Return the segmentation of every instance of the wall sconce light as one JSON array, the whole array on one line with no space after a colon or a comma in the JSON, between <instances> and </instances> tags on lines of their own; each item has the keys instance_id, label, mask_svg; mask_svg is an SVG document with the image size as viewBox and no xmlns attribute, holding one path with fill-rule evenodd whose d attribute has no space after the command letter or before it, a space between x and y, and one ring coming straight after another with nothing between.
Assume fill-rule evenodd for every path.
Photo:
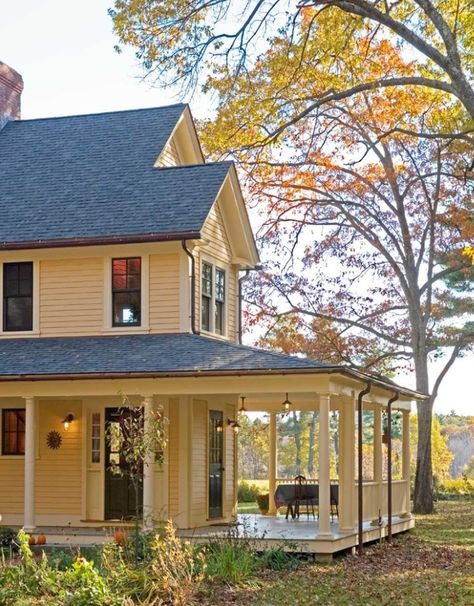
<instances>
[{"instance_id":1,"label":"wall sconce light","mask_svg":"<svg viewBox=\"0 0 474 606\"><path fill-rule=\"evenodd\" d=\"M74 415L72 413L68 413L62 422L64 427L65 432L66 430L67 432L70 426L70 425L74 419Z\"/></svg>"},{"instance_id":2,"label":"wall sconce light","mask_svg":"<svg viewBox=\"0 0 474 606\"><path fill-rule=\"evenodd\" d=\"M247 412L246 408L245 407L245 401L246 397L241 396L241 406L238 411L239 414L243 414Z\"/></svg>"},{"instance_id":3,"label":"wall sconce light","mask_svg":"<svg viewBox=\"0 0 474 606\"><path fill-rule=\"evenodd\" d=\"M289 400L288 395L288 391L286 394L286 399L282 402L282 406L285 412L288 412L290 409L292 405L292 402Z\"/></svg>"},{"instance_id":4,"label":"wall sconce light","mask_svg":"<svg viewBox=\"0 0 474 606\"><path fill-rule=\"evenodd\" d=\"M237 421L229 419L227 420L228 426L230 426L235 434L238 434L240 429L240 425Z\"/></svg>"},{"instance_id":5,"label":"wall sconce light","mask_svg":"<svg viewBox=\"0 0 474 606\"><path fill-rule=\"evenodd\" d=\"M216 432L221 433L222 433L223 429L222 424L219 422L216 426Z\"/></svg>"}]
</instances>

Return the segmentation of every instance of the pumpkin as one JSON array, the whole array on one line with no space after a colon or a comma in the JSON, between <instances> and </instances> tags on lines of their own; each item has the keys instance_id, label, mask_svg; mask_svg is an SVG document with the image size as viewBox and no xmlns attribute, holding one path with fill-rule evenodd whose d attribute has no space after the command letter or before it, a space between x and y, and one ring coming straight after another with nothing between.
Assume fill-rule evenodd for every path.
<instances>
[{"instance_id":1,"label":"pumpkin","mask_svg":"<svg viewBox=\"0 0 474 606\"><path fill-rule=\"evenodd\" d=\"M39 545L44 545L46 542L46 536L44 535L39 535L36 540L36 544Z\"/></svg>"},{"instance_id":2,"label":"pumpkin","mask_svg":"<svg viewBox=\"0 0 474 606\"><path fill-rule=\"evenodd\" d=\"M125 535L122 531L118 530L114 532L114 539L116 543L116 544L121 546L125 545L125 541L126 539Z\"/></svg>"},{"instance_id":3,"label":"pumpkin","mask_svg":"<svg viewBox=\"0 0 474 606\"><path fill-rule=\"evenodd\" d=\"M35 537L30 535L28 538L28 544L30 545L34 545L36 544L36 540Z\"/></svg>"}]
</instances>

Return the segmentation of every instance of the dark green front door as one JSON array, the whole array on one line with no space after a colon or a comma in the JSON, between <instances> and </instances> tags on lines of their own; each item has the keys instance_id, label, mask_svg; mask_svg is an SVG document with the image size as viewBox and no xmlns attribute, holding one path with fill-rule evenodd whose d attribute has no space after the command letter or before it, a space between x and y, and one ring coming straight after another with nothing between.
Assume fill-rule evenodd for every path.
<instances>
[{"instance_id":1,"label":"dark green front door","mask_svg":"<svg viewBox=\"0 0 474 606\"><path fill-rule=\"evenodd\" d=\"M127 467L123 457L120 451L120 445L111 443L106 439L105 454L105 519L110 520L129 519L135 516L135 492L131 480L127 474ZM127 415L131 414L131 411L121 408L107 408L105 418L107 428L113 423L121 424ZM111 467L112 463L119 465L126 474L120 475L112 474ZM142 483L140 483L138 499L139 505L139 513L142 514L143 502L143 498Z\"/></svg>"},{"instance_id":2,"label":"dark green front door","mask_svg":"<svg viewBox=\"0 0 474 606\"><path fill-rule=\"evenodd\" d=\"M223 496L223 415L221 411L211 411L209 413L209 451L208 455L209 465L209 518L220 518L223 514L222 502Z\"/></svg>"}]
</instances>

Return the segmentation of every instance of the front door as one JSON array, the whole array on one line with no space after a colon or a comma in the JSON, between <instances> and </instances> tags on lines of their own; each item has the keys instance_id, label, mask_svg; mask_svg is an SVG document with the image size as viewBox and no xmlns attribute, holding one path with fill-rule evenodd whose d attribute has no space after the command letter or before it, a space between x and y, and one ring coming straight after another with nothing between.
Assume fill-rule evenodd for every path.
<instances>
[{"instance_id":1,"label":"front door","mask_svg":"<svg viewBox=\"0 0 474 606\"><path fill-rule=\"evenodd\" d=\"M120 450L120 444L107 439L105 449L105 519L129 519L135 516L135 493L132 481L127 473L128 469ZM124 419L133 411L121 408L107 408L105 418L107 428L114 424L123 425ZM142 483L140 481L138 499L139 514L142 514L143 502L143 496ZM112 472L112 465L119 465L124 475L118 475Z\"/></svg>"},{"instance_id":2,"label":"front door","mask_svg":"<svg viewBox=\"0 0 474 606\"><path fill-rule=\"evenodd\" d=\"M209 519L222 517L223 513L222 501L223 497L223 435L223 413L220 411L209 411L209 512Z\"/></svg>"}]
</instances>

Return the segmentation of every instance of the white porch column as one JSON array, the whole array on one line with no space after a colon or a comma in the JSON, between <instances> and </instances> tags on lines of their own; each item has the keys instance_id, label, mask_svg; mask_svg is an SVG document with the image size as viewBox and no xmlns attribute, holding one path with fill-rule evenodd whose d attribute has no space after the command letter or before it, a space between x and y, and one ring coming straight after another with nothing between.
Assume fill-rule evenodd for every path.
<instances>
[{"instance_id":1,"label":"white porch column","mask_svg":"<svg viewBox=\"0 0 474 606\"><path fill-rule=\"evenodd\" d=\"M25 446L24 469L24 527L25 531L30 532L35 529L35 461L36 455L35 406L36 406L34 398L30 397L25 398Z\"/></svg>"},{"instance_id":2,"label":"white porch column","mask_svg":"<svg viewBox=\"0 0 474 606\"><path fill-rule=\"evenodd\" d=\"M406 502L406 515L411 516L410 508L411 510L410 501L410 429L410 412L404 409L403 414L402 437L402 475L403 479L406 483L406 494L405 498Z\"/></svg>"},{"instance_id":3,"label":"white porch column","mask_svg":"<svg viewBox=\"0 0 474 606\"><path fill-rule=\"evenodd\" d=\"M155 487L155 453L149 452L146 457L143 472L143 526L145 530L151 530L153 527ZM143 398L144 412L144 431L146 435L150 428L150 414L153 410L153 396L147 396Z\"/></svg>"},{"instance_id":4,"label":"white porch column","mask_svg":"<svg viewBox=\"0 0 474 606\"><path fill-rule=\"evenodd\" d=\"M340 447L340 479L339 498L340 530L346 532L354 531L354 522L356 517L354 504L355 486L355 415L354 400L352 397L349 402L345 402L341 408L340 413L340 426L341 430Z\"/></svg>"},{"instance_id":5,"label":"white porch column","mask_svg":"<svg viewBox=\"0 0 474 606\"><path fill-rule=\"evenodd\" d=\"M383 458L382 435L382 410L380 406L376 406L373 414L374 424L373 438L374 442L374 460L373 462L374 466L373 470L374 476L374 480L377 484L377 509L380 513L380 517L384 515L383 498Z\"/></svg>"},{"instance_id":6,"label":"white porch column","mask_svg":"<svg viewBox=\"0 0 474 606\"><path fill-rule=\"evenodd\" d=\"M277 510L274 499L276 487L277 465L277 412L270 412L269 433L269 462L268 466L269 488L269 509L268 514L274 516L277 514Z\"/></svg>"},{"instance_id":7,"label":"white porch column","mask_svg":"<svg viewBox=\"0 0 474 606\"><path fill-rule=\"evenodd\" d=\"M329 394L324 394L319 396L319 537L327 537L331 536L330 525L330 468L329 445L329 420L330 398Z\"/></svg>"}]
</instances>

